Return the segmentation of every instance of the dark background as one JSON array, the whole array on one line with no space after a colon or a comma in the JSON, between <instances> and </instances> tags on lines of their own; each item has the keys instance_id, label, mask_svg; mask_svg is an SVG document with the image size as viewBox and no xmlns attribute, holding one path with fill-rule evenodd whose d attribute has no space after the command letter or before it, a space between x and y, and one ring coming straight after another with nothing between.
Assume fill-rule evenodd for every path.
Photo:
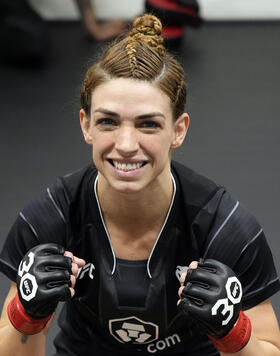
<instances>
[{"instance_id":1,"label":"dark background","mask_svg":"<svg viewBox=\"0 0 280 356\"><path fill-rule=\"evenodd\" d=\"M173 155L176 159L223 185L257 217L265 231L272 250L276 267L280 274L279 210L280 190L279 186L280 178L279 158L280 148L279 92L280 72L280 23L220 23L206 23L200 30L188 30L178 55L186 69L189 90L187 110L192 118L189 133L183 147ZM85 40L79 23L67 22L63 23L51 22L49 26L51 46L45 65L38 69L12 67L1 63L0 70L0 192L1 200L0 249L11 225L24 204L46 188L59 175L63 175L81 167L90 161L90 149L83 141L79 126L78 114L79 106L79 86L87 67L100 50L100 45ZM0 305L4 301L10 282L1 274ZM280 294L271 298L280 321ZM51 354L53 347L51 341L57 329L55 324L50 332L47 355Z\"/></svg>"}]
</instances>

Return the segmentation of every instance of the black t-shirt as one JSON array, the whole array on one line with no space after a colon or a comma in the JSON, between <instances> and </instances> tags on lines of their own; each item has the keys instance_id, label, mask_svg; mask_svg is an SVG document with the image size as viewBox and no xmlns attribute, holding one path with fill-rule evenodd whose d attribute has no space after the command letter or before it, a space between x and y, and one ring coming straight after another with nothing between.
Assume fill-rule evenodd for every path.
<instances>
[{"instance_id":1,"label":"black t-shirt","mask_svg":"<svg viewBox=\"0 0 280 356\"><path fill-rule=\"evenodd\" d=\"M55 340L56 356L67 356L114 355L162 354L167 355L215 356L219 354L207 337L200 332L192 322L178 313L176 304L178 299L179 277L191 261L203 258L213 258L226 264L234 270L243 286L243 310L249 309L268 298L280 289L280 284L263 231L254 217L223 188L179 163L172 162L172 176L175 189L172 203L164 224L148 260L142 261L129 261L116 258L103 219L95 189L95 185L98 176L96 168L92 165L72 174L60 178L38 199L32 202L20 213L7 238L0 256L0 270L15 282L19 262L28 250L41 243L56 242L86 261L86 265L80 270L75 288L75 297L65 304L59 318L60 331Z\"/></svg>"}]
</instances>

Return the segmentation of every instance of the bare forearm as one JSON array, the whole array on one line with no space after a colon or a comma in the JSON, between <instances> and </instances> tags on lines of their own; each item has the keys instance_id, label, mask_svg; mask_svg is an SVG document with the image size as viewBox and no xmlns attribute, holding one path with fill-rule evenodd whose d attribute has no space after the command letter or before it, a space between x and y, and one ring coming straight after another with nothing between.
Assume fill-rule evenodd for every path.
<instances>
[{"instance_id":1,"label":"bare forearm","mask_svg":"<svg viewBox=\"0 0 280 356\"><path fill-rule=\"evenodd\" d=\"M7 356L45 356L45 351L46 337L43 332L35 335L25 335L19 332L9 323L5 325L0 326L0 354Z\"/></svg>"},{"instance_id":2,"label":"bare forearm","mask_svg":"<svg viewBox=\"0 0 280 356\"><path fill-rule=\"evenodd\" d=\"M270 342L257 339L253 334L252 334L250 339L247 345L241 350L240 351L233 354L229 354L221 353L221 356L254 356L258 355L265 356L280 356L280 348Z\"/></svg>"},{"instance_id":3,"label":"bare forearm","mask_svg":"<svg viewBox=\"0 0 280 356\"><path fill-rule=\"evenodd\" d=\"M79 10L82 15L89 11L93 13L93 8L91 3L90 0L76 0L76 3Z\"/></svg>"}]
</instances>

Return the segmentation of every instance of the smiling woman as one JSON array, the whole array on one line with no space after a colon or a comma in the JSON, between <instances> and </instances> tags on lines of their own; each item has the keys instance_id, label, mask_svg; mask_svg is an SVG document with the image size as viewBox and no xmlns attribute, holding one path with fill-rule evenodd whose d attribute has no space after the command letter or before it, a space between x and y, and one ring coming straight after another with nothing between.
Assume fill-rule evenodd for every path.
<instances>
[{"instance_id":1,"label":"smiling woman","mask_svg":"<svg viewBox=\"0 0 280 356\"><path fill-rule=\"evenodd\" d=\"M66 301L59 319L60 331L55 340L56 356L116 355L120 356L149 355L153 353L178 356L217 356L224 353L240 356L280 355L279 328L269 297L280 289L280 284L263 230L253 216L222 187L184 166L172 160L172 151L182 145L188 130L189 116L185 111L186 87L182 66L164 49L160 21L152 15L145 15L136 19L129 34L110 46L101 60L89 68L82 86L81 97L80 124L86 143L91 146L93 162L89 166L57 179L44 195L28 204L20 213L10 231L0 256L0 270L13 281L3 309L0 325L0 353L4 355L43 356L47 332L58 301Z\"/></svg>"},{"instance_id":2,"label":"smiling woman","mask_svg":"<svg viewBox=\"0 0 280 356\"><path fill-rule=\"evenodd\" d=\"M141 81L133 79L117 78L100 84L92 93L90 115L86 114L85 110L81 108L80 115L81 125L86 142L92 146L94 163L99 173L98 191L103 209L109 212L105 209L106 201L111 201L112 193L124 191L141 192L141 200L146 195L151 198L151 191L154 197L165 197L165 201L161 198L159 202L161 207L168 209L173 189L170 173L170 154L171 150L182 145L188 126L188 114L182 113L174 122L172 112L170 98L156 86L146 81ZM157 214L160 209L154 203L146 201L145 206L152 205L149 210L147 219L154 221L153 210ZM139 213L139 197L135 198L136 205L131 205L129 211L137 210ZM116 220L121 222L122 215Z\"/></svg>"}]
</instances>

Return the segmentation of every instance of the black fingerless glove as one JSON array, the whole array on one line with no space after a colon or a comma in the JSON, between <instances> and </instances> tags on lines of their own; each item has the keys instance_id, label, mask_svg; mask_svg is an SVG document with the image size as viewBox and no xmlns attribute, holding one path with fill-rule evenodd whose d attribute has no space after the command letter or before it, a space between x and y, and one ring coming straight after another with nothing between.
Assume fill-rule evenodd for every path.
<instances>
[{"instance_id":1,"label":"black fingerless glove","mask_svg":"<svg viewBox=\"0 0 280 356\"><path fill-rule=\"evenodd\" d=\"M227 266L220 262L209 259L199 261L197 269L189 269L185 281L185 286L182 292L179 306L179 310L194 320L199 326L201 330L207 334L219 351L228 352L236 352L246 345L249 340L251 332L251 326L250 321L241 310L242 292L242 287L234 272Z\"/></svg>"},{"instance_id":2,"label":"black fingerless glove","mask_svg":"<svg viewBox=\"0 0 280 356\"><path fill-rule=\"evenodd\" d=\"M72 264L71 258L64 256L65 251L63 247L53 243L37 245L26 254L19 265L17 279L17 287L18 293L8 306L8 313L10 320L16 329L26 334L31 334L39 332L46 324L55 310L59 301L64 301L72 297L70 291L71 281L70 277L72 272L71 270Z\"/></svg>"}]
</instances>

